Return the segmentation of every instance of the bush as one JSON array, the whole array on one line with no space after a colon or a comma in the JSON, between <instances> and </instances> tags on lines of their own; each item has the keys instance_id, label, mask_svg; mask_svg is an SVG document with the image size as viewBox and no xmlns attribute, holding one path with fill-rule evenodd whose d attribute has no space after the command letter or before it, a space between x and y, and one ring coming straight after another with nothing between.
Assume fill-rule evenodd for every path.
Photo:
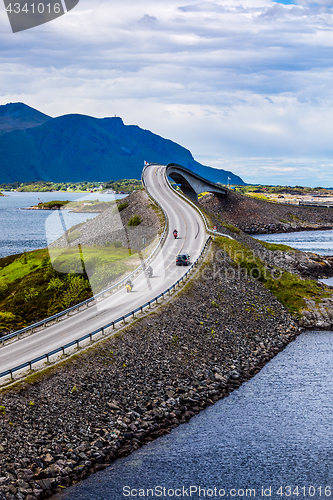
<instances>
[{"instance_id":1,"label":"bush","mask_svg":"<svg viewBox=\"0 0 333 500\"><path fill-rule=\"evenodd\" d=\"M37 289L33 287L26 291L25 292L24 302L28 302L39 295L39 293Z\"/></svg>"},{"instance_id":2,"label":"bush","mask_svg":"<svg viewBox=\"0 0 333 500\"><path fill-rule=\"evenodd\" d=\"M114 243L113 241L113 246L116 248L121 248L123 245L122 241L115 241Z\"/></svg>"},{"instance_id":3,"label":"bush","mask_svg":"<svg viewBox=\"0 0 333 500\"><path fill-rule=\"evenodd\" d=\"M120 212L126 208L128 207L128 202L124 202L120 204L113 209L113 213Z\"/></svg>"},{"instance_id":4,"label":"bush","mask_svg":"<svg viewBox=\"0 0 333 500\"><path fill-rule=\"evenodd\" d=\"M142 218L137 214L136 214L129 220L128 225L129 226L137 226L142 223Z\"/></svg>"},{"instance_id":5,"label":"bush","mask_svg":"<svg viewBox=\"0 0 333 500\"><path fill-rule=\"evenodd\" d=\"M0 281L0 296L1 296L5 295L8 290L8 286L7 285L4 281Z\"/></svg>"},{"instance_id":6,"label":"bush","mask_svg":"<svg viewBox=\"0 0 333 500\"><path fill-rule=\"evenodd\" d=\"M13 313L9 312L0 312L0 329L9 329L14 321L15 323L16 317Z\"/></svg>"}]
</instances>

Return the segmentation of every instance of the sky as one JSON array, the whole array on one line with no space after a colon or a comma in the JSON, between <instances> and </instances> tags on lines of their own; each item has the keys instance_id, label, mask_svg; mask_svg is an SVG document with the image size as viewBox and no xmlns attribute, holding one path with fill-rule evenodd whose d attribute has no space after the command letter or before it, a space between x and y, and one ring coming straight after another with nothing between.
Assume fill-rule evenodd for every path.
<instances>
[{"instance_id":1,"label":"sky","mask_svg":"<svg viewBox=\"0 0 333 500\"><path fill-rule=\"evenodd\" d=\"M21 101L51 116L73 113L80 113L98 117L119 115L126 124L135 124L176 142L189 149L197 160L206 165L230 170L249 183L320 186L333 187L333 0L320 0L316 3L303 0L279 3L271 0L219 0L215 1L185 0L121 0L81 0L74 9L50 23L14 34L11 31L4 4L0 3L0 104Z\"/></svg>"}]
</instances>

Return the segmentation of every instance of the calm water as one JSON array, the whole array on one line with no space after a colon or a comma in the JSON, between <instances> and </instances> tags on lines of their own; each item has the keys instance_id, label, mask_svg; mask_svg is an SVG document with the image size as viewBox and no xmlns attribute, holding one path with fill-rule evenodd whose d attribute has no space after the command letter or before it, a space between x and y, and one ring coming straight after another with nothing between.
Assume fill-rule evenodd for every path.
<instances>
[{"instance_id":1,"label":"calm water","mask_svg":"<svg viewBox=\"0 0 333 500\"><path fill-rule=\"evenodd\" d=\"M55 200L93 200L98 198L101 201L110 201L114 199L114 195L103 195L95 193L90 194L74 193L26 193L8 192L5 197L0 197L0 258L10 255L45 247L58 238L68 229L74 225L96 216L96 214L88 213L70 213L70 211L36 211L22 210L22 208L37 205L40 199L44 202ZM122 198L124 195L117 195L117 198Z\"/></svg>"},{"instance_id":2,"label":"calm water","mask_svg":"<svg viewBox=\"0 0 333 500\"><path fill-rule=\"evenodd\" d=\"M323 255L333 255L333 230L327 230L323 231L309 231L289 233L277 234L255 235L254 238L266 241L270 243L281 243L306 252L314 252Z\"/></svg>"},{"instance_id":3,"label":"calm water","mask_svg":"<svg viewBox=\"0 0 333 500\"><path fill-rule=\"evenodd\" d=\"M203 489L200 496L194 487L206 489L206 497L221 498L224 489L226 498L250 498L250 492L246 495L245 489L255 489L255 498L264 498L271 492L270 498L316 499L331 498L329 487L333 486L333 332L310 332L303 334L263 368L260 373L227 398L206 409L190 421L124 459L119 460L109 469L91 477L80 485L71 488L58 498L74 500L118 500L135 497L125 494L132 490L155 488L159 486L167 490L154 490L154 497L169 498L189 498L192 485L192 499L204 498ZM266 495L262 495L262 487L266 490ZM294 494L289 495L288 485ZM215 497L213 488L217 488ZM182 491L183 486L188 495Z\"/></svg>"}]
</instances>

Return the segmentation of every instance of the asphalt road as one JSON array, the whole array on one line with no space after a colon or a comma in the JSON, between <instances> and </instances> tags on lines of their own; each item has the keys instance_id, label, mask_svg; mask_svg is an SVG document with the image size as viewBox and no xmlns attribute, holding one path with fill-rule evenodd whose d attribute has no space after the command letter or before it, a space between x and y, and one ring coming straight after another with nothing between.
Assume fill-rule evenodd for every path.
<instances>
[{"instance_id":1,"label":"asphalt road","mask_svg":"<svg viewBox=\"0 0 333 500\"><path fill-rule=\"evenodd\" d=\"M131 293L127 293L125 287L104 300L58 323L43 329L30 336L0 348L0 372L3 372L40 356L95 330L126 314L152 299L174 283L186 272L187 267L175 266L175 258L178 253L189 253L193 262L197 258L203 247L207 237L204 224L198 212L173 192L170 188L165 178L165 167L152 165L146 168L144 175L145 184L150 194L156 199L166 212L169 220L169 230L164 244L151 263L153 270L153 276L150 280L142 272L133 282L134 287ZM174 239L172 232L176 228L178 232L178 238Z\"/></svg>"}]
</instances>

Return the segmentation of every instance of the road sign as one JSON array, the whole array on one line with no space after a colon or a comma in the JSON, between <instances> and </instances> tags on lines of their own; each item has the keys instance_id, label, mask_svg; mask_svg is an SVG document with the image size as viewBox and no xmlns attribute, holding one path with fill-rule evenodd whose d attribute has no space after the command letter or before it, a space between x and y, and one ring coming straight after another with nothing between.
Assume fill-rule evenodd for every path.
<instances>
[{"instance_id":1,"label":"road sign","mask_svg":"<svg viewBox=\"0 0 333 500\"><path fill-rule=\"evenodd\" d=\"M214 232L218 231L217 230L217 226L214 226L213 229Z\"/></svg>"}]
</instances>

